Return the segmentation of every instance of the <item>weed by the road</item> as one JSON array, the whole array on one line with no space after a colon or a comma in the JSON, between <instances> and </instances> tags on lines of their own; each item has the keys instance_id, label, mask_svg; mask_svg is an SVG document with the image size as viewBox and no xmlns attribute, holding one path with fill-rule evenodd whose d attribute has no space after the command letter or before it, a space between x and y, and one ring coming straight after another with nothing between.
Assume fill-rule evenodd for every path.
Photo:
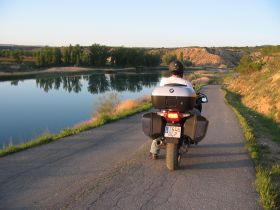
<instances>
[{"instance_id":1,"label":"weed by the road","mask_svg":"<svg viewBox=\"0 0 280 210\"><path fill-rule=\"evenodd\" d=\"M261 201L263 205L264 209L269 210L280 209L280 167L278 162L273 160L269 156L269 151L266 146L261 145L257 140L255 134L259 134L261 127L266 128L261 130L264 134L268 135L274 139L279 138L279 127L272 121L250 109L244 106L241 101L241 96L226 89L225 88L226 94L225 98L236 114L244 133L244 135L246 142L246 147L250 153L251 157L254 161L256 170L256 186L258 193L259 191Z\"/></svg>"},{"instance_id":2,"label":"weed by the road","mask_svg":"<svg viewBox=\"0 0 280 210\"><path fill-rule=\"evenodd\" d=\"M102 98L100 97L96 105L96 110L95 114L101 115L108 114L112 114L115 108L120 102L119 97L117 92L114 92L109 95L103 96Z\"/></svg>"}]
</instances>

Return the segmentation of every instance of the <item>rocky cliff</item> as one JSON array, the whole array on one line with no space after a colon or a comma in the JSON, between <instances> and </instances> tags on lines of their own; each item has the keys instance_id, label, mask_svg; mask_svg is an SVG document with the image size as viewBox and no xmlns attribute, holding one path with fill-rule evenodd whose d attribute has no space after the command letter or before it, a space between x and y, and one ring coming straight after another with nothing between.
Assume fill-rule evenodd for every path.
<instances>
[{"instance_id":1,"label":"rocky cliff","mask_svg":"<svg viewBox=\"0 0 280 210\"><path fill-rule=\"evenodd\" d=\"M229 67L230 68L235 66L238 65L239 61L243 54L243 52L239 50L230 49L222 48L217 48L195 47L187 47L185 48L165 48L157 49L158 53L159 51L161 55L163 55L167 53L173 54L177 54L176 55L178 59L189 60L196 66L208 66L225 68Z\"/></svg>"}]
</instances>

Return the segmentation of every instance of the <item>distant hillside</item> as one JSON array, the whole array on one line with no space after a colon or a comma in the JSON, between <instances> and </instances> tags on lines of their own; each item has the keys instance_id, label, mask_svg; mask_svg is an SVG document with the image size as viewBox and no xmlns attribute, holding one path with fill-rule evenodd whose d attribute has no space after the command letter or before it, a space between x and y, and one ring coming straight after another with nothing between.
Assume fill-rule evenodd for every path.
<instances>
[{"instance_id":1,"label":"distant hillside","mask_svg":"<svg viewBox=\"0 0 280 210\"><path fill-rule=\"evenodd\" d=\"M162 57L163 55L168 53L171 54L175 54L178 59L183 60L189 60L196 66L202 66L223 67L221 68L228 67L233 67L237 65L238 65L239 61L243 54L243 51L239 49L216 48L197 47L187 47L183 48L161 48L151 50L154 52L160 53Z\"/></svg>"}]
</instances>

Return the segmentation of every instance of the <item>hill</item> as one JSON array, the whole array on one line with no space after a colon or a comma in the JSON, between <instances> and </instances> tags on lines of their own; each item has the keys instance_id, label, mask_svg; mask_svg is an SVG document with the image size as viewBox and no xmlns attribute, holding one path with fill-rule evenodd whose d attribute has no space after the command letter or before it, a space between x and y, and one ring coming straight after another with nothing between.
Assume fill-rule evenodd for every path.
<instances>
[{"instance_id":1,"label":"hill","mask_svg":"<svg viewBox=\"0 0 280 210\"><path fill-rule=\"evenodd\" d=\"M251 52L243 57L240 61L240 65L234 69L238 72L230 82L228 81L229 88L235 92L237 92L243 97L242 100L245 105L250 108L271 118L279 123L280 121L280 47L277 51L277 47L265 47L260 49L256 49Z\"/></svg>"},{"instance_id":2,"label":"hill","mask_svg":"<svg viewBox=\"0 0 280 210\"><path fill-rule=\"evenodd\" d=\"M184 60L190 60L194 66L207 66L225 68L230 68L234 67L238 65L239 61L243 54L243 50L239 49L225 48L220 48L196 47L185 47L183 48L162 48L152 49L153 52L158 53L163 57L163 55L168 54L176 55L177 59Z\"/></svg>"}]
</instances>

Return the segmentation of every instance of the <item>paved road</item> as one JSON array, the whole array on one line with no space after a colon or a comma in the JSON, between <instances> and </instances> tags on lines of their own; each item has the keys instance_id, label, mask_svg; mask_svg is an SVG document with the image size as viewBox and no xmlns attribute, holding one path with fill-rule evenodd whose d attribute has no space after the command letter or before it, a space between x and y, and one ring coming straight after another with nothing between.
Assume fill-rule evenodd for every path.
<instances>
[{"instance_id":1,"label":"paved road","mask_svg":"<svg viewBox=\"0 0 280 210\"><path fill-rule=\"evenodd\" d=\"M209 98L209 103L204 106L203 115L209 119L210 123L206 138L197 147L192 147L182 160L182 169L170 173L165 166L164 152L163 150L159 160L153 161L147 158L150 142L142 133L140 121L142 115L137 115L123 120L45 145L15 154L0 158L0 209L58 209L62 208L75 209L207 209L261 209L258 203L258 196L254 188L255 173L252 162L245 150L242 133L235 116L223 100L223 93L219 86L208 86L205 91Z\"/></svg>"}]
</instances>

